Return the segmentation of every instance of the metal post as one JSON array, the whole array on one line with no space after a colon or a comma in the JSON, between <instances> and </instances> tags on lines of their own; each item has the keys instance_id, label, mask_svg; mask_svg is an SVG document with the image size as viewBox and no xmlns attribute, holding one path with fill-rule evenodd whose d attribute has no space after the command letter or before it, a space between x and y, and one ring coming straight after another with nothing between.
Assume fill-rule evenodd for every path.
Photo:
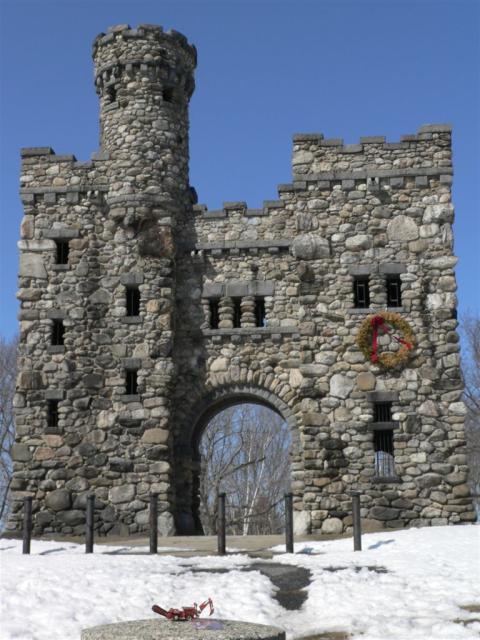
<instances>
[{"instance_id":1,"label":"metal post","mask_svg":"<svg viewBox=\"0 0 480 640\"><path fill-rule=\"evenodd\" d=\"M85 530L86 539L85 554L93 553L94 539L94 519L95 497L94 493L87 496L86 515L86 532Z\"/></svg>"},{"instance_id":2,"label":"metal post","mask_svg":"<svg viewBox=\"0 0 480 640\"><path fill-rule=\"evenodd\" d=\"M294 553L294 543L293 520L293 493L285 493L285 525L286 547L286 553Z\"/></svg>"},{"instance_id":3,"label":"metal post","mask_svg":"<svg viewBox=\"0 0 480 640\"><path fill-rule=\"evenodd\" d=\"M361 528L360 505L360 495L361 495L359 491L351 491L350 494L352 497L352 509L353 525L354 547L354 551L361 551L362 547L361 536Z\"/></svg>"},{"instance_id":4,"label":"metal post","mask_svg":"<svg viewBox=\"0 0 480 640\"><path fill-rule=\"evenodd\" d=\"M158 494L152 492L150 495L149 524L150 536L150 554L156 554L158 549Z\"/></svg>"},{"instance_id":5,"label":"metal post","mask_svg":"<svg viewBox=\"0 0 480 640\"><path fill-rule=\"evenodd\" d=\"M24 510L23 533L23 547L22 554L30 554L31 537L32 527L32 497L24 497Z\"/></svg>"},{"instance_id":6,"label":"metal post","mask_svg":"<svg viewBox=\"0 0 480 640\"><path fill-rule=\"evenodd\" d=\"M218 543L218 555L226 555L226 539L225 504L226 494L222 492L218 494L218 515L217 519Z\"/></svg>"}]
</instances>

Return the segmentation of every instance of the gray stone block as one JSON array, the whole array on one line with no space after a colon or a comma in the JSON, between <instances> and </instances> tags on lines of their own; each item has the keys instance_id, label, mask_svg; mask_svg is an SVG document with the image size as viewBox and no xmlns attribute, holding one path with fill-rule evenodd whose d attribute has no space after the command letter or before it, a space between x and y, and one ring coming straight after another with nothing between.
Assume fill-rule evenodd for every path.
<instances>
[{"instance_id":1,"label":"gray stone block","mask_svg":"<svg viewBox=\"0 0 480 640\"><path fill-rule=\"evenodd\" d=\"M48 400L56 400L60 401L64 399L65 395L65 391L62 389L49 389L45 390L45 399Z\"/></svg>"},{"instance_id":2,"label":"gray stone block","mask_svg":"<svg viewBox=\"0 0 480 640\"><path fill-rule=\"evenodd\" d=\"M366 393L367 400L372 403L389 402L396 402L399 398L399 393L396 391L372 391Z\"/></svg>"},{"instance_id":3,"label":"gray stone block","mask_svg":"<svg viewBox=\"0 0 480 640\"><path fill-rule=\"evenodd\" d=\"M49 319L64 319L68 317L68 312L64 310L56 309L51 309L46 311L46 317Z\"/></svg>"},{"instance_id":4,"label":"gray stone block","mask_svg":"<svg viewBox=\"0 0 480 640\"><path fill-rule=\"evenodd\" d=\"M59 228L47 229L43 232L44 238L55 239L72 239L80 237L80 229L70 228L65 227L63 228Z\"/></svg>"},{"instance_id":5,"label":"gray stone block","mask_svg":"<svg viewBox=\"0 0 480 640\"><path fill-rule=\"evenodd\" d=\"M20 149L21 157L24 158L38 156L43 156L55 154L54 150L50 147L26 147Z\"/></svg>"},{"instance_id":6,"label":"gray stone block","mask_svg":"<svg viewBox=\"0 0 480 640\"><path fill-rule=\"evenodd\" d=\"M142 366L142 359L140 358L126 358L122 360L122 364L125 369L133 370L137 370L141 368Z\"/></svg>"},{"instance_id":7,"label":"gray stone block","mask_svg":"<svg viewBox=\"0 0 480 640\"><path fill-rule=\"evenodd\" d=\"M424 187L428 186L428 177L426 176L419 176L415 177L415 185L418 187Z\"/></svg>"},{"instance_id":8,"label":"gray stone block","mask_svg":"<svg viewBox=\"0 0 480 640\"><path fill-rule=\"evenodd\" d=\"M223 209L227 211L232 210L246 210L247 208L247 203L242 201L228 201L223 203Z\"/></svg>"},{"instance_id":9,"label":"gray stone block","mask_svg":"<svg viewBox=\"0 0 480 640\"><path fill-rule=\"evenodd\" d=\"M418 133L450 133L452 130L452 124L427 124L422 126L418 129Z\"/></svg>"},{"instance_id":10,"label":"gray stone block","mask_svg":"<svg viewBox=\"0 0 480 640\"><path fill-rule=\"evenodd\" d=\"M248 295L248 283L242 282L227 282L225 289L225 295L232 297L239 297L243 296Z\"/></svg>"},{"instance_id":11,"label":"gray stone block","mask_svg":"<svg viewBox=\"0 0 480 640\"><path fill-rule=\"evenodd\" d=\"M144 280L144 276L143 272L136 272L134 273L120 274L120 283L126 286L137 285L143 284Z\"/></svg>"},{"instance_id":12,"label":"gray stone block","mask_svg":"<svg viewBox=\"0 0 480 640\"><path fill-rule=\"evenodd\" d=\"M42 256L35 253L22 252L20 255L19 276L37 279L46 279L48 277L43 258Z\"/></svg>"},{"instance_id":13,"label":"gray stone block","mask_svg":"<svg viewBox=\"0 0 480 640\"><path fill-rule=\"evenodd\" d=\"M407 270L407 266L405 263L397 262L390 262L388 263L381 263L379 266L379 273L382 274L391 275L405 273Z\"/></svg>"},{"instance_id":14,"label":"gray stone block","mask_svg":"<svg viewBox=\"0 0 480 640\"><path fill-rule=\"evenodd\" d=\"M385 143L386 140L385 136L365 136L360 138L360 144L381 144Z\"/></svg>"},{"instance_id":15,"label":"gray stone block","mask_svg":"<svg viewBox=\"0 0 480 640\"><path fill-rule=\"evenodd\" d=\"M349 274L353 276L358 276L369 275L372 273L376 273L379 267L375 264L362 264L360 265L349 265L348 270Z\"/></svg>"},{"instance_id":16,"label":"gray stone block","mask_svg":"<svg viewBox=\"0 0 480 640\"><path fill-rule=\"evenodd\" d=\"M224 296L225 285L222 283L205 283L203 287L202 296L204 298L215 298Z\"/></svg>"}]
</instances>

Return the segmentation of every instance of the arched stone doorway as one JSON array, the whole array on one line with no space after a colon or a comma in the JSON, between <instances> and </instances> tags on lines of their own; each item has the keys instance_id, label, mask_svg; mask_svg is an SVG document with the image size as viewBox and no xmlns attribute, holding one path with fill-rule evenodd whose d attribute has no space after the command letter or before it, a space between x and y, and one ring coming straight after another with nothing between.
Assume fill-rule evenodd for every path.
<instances>
[{"instance_id":1,"label":"arched stone doorway","mask_svg":"<svg viewBox=\"0 0 480 640\"><path fill-rule=\"evenodd\" d=\"M299 432L295 415L288 405L272 392L253 386L221 386L210 391L197 400L186 415L174 449L175 457L175 481L177 512L175 516L177 535L200 535L204 533L199 514L200 508L199 493L200 461L199 445L204 430L215 415L228 408L243 404L254 404L263 406L275 412L288 424L291 434L291 459L292 469L301 459L301 450Z\"/></svg>"}]
</instances>

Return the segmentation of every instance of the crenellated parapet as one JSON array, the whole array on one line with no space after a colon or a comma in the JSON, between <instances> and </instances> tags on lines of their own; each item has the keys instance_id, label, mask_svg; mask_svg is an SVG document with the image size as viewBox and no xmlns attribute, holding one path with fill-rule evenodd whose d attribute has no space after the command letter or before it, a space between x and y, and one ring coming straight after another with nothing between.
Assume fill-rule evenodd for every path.
<instances>
[{"instance_id":1,"label":"crenellated parapet","mask_svg":"<svg viewBox=\"0 0 480 640\"><path fill-rule=\"evenodd\" d=\"M293 155L292 160L294 184L320 182L322 187L329 188L332 181L365 180L375 183L380 181L395 187L401 186L403 179L418 178L420 183L432 177L436 177L446 183L451 183L451 126L443 124L421 126L416 135L403 135L400 142L387 142L384 136L362 137L358 144L344 144L342 139L325 139L322 134L294 134L293 139Z\"/></svg>"}]
</instances>

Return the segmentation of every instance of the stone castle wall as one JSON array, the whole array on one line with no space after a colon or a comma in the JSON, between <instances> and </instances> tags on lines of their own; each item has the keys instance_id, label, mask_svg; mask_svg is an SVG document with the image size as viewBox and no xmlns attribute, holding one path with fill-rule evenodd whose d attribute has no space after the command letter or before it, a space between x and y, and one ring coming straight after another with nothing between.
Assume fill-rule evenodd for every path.
<instances>
[{"instance_id":1,"label":"stone castle wall","mask_svg":"<svg viewBox=\"0 0 480 640\"><path fill-rule=\"evenodd\" d=\"M475 519L466 483L463 389L459 365L452 227L450 126L429 125L393 144L374 136L352 146L314 134L293 136L293 184L279 185L279 201L266 201L261 209L248 209L244 202L226 203L220 212L195 203L195 194L188 181L188 102L194 86L195 51L179 33L163 33L159 27L121 25L95 40L96 86L100 96L101 148L90 163L77 163L72 156L56 156L48 147L22 150L22 197L25 209L20 244L21 355L16 404L17 441L13 448L15 501L9 529L19 530L23 495L33 495L35 532L81 533L87 492L97 495L96 526L101 533L134 533L147 528L149 492L159 492L161 532L198 532L198 442L209 417L221 408L242 400L265 404L284 416L292 430L292 485L298 530L337 532L350 528L350 489L362 491L362 517L372 525L402 526L467 522ZM365 317L387 307L386 277L399 275L403 306L392 308L412 325L417 344L405 368L386 370L366 360L354 340ZM382 426L393 431L395 474L380 478L374 467L374 403L391 402L391 422ZM353 278L369 277L370 308L354 307ZM140 290L139 316L126 316L125 289L133 285ZM69 240L69 264L55 264L57 239ZM64 320L64 345L50 345L53 320ZM138 393L126 395L125 370L138 371ZM46 426L49 400L58 401L59 421L54 428ZM266 320L256 327L255 310L258 299L264 300ZM218 305L219 327L212 327L212 304ZM240 326L234 327L234 304L240 304Z\"/></svg>"}]
</instances>

